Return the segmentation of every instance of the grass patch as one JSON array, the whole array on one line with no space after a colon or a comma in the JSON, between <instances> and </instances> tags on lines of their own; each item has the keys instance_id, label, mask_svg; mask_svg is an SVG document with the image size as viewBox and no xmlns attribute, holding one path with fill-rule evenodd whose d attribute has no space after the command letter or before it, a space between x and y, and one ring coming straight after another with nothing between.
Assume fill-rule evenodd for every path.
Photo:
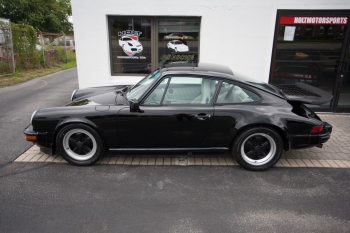
<instances>
[{"instance_id":1,"label":"grass patch","mask_svg":"<svg viewBox=\"0 0 350 233\"><path fill-rule=\"evenodd\" d=\"M76 61L71 61L71 62L60 64L56 66L47 68L34 69L28 70L22 70L18 71L14 74L6 76L1 76L0 79L0 87L2 87L9 86L28 81L29 80L47 75L58 72L59 71L71 68L76 66Z\"/></svg>"}]
</instances>

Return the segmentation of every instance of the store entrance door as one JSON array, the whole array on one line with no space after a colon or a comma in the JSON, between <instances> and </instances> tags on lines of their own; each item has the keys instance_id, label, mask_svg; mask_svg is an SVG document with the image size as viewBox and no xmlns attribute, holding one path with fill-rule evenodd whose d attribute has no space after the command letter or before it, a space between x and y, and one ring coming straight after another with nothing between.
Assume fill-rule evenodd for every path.
<instances>
[{"instance_id":1,"label":"store entrance door","mask_svg":"<svg viewBox=\"0 0 350 233\"><path fill-rule=\"evenodd\" d=\"M277 18L271 69L270 72L270 83L275 84L293 84L299 82L303 82L315 86L332 94L334 98L329 102L319 106L309 105L313 110L319 112L350 112L350 91L349 70L350 72L349 30L350 10L342 11L338 10L328 11L292 11L280 10L277 14Z\"/></svg>"},{"instance_id":2,"label":"store entrance door","mask_svg":"<svg viewBox=\"0 0 350 233\"><path fill-rule=\"evenodd\" d=\"M334 97L335 102L334 107L334 112L350 112L350 40L349 31L348 29L347 36L347 43L345 43L340 62L339 61L338 73L338 77L336 85L336 89L335 91L336 95Z\"/></svg>"}]
</instances>

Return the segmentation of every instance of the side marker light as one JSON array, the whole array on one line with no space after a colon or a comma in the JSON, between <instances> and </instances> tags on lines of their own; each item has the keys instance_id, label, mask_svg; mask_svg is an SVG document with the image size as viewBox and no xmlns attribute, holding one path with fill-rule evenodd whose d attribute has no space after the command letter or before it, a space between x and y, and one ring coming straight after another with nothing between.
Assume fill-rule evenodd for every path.
<instances>
[{"instance_id":1,"label":"side marker light","mask_svg":"<svg viewBox=\"0 0 350 233\"><path fill-rule=\"evenodd\" d=\"M26 139L26 140L31 141L36 141L37 140L37 136L35 135L25 135Z\"/></svg>"}]
</instances>

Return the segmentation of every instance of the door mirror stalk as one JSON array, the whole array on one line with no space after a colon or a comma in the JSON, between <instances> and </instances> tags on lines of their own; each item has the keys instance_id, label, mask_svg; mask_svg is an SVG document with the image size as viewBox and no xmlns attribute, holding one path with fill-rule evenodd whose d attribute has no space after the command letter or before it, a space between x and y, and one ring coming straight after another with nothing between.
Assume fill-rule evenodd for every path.
<instances>
[{"instance_id":1,"label":"door mirror stalk","mask_svg":"<svg viewBox=\"0 0 350 233\"><path fill-rule=\"evenodd\" d=\"M143 113L144 111L140 109L139 102L136 100L130 100L129 104L130 108L130 112L138 112Z\"/></svg>"}]
</instances>

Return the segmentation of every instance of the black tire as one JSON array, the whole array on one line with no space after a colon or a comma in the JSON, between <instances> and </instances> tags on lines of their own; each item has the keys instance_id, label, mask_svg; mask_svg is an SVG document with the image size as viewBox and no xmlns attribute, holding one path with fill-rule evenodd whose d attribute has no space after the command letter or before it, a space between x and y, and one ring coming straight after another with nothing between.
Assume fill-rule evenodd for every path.
<instances>
[{"instance_id":1,"label":"black tire","mask_svg":"<svg viewBox=\"0 0 350 233\"><path fill-rule=\"evenodd\" d=\"M68 162L74 165L80 166L84 166L93 164L103 156L105 149L104 143L98 133L94 129L89 126L83 124L75 123L64 126L61 130L60 128L56 138L56 143L59 154Z\"/></svg>"},{"instance_id":2,"label":"black tire","mask_svg":"<svg viewBox=\"0 0 350 233\"><path fill-rule=\"evenodd\" d=\"M259 171L265 170L271 167L280 159L283 149L283 142L280 136L274 129L266 127L253 127L255 128L250 128L240 133L237 137L233 143L232 151L233 155L238 163L244 168L248 170Z\"/></svg>"}]
</instances>

